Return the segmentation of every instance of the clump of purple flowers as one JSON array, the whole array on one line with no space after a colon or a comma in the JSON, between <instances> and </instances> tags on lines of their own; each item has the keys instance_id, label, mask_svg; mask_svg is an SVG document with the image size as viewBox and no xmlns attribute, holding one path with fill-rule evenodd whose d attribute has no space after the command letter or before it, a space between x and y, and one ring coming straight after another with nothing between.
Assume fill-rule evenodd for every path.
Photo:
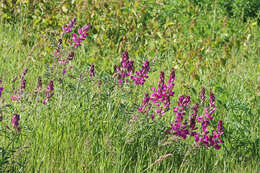
<instances>
[{"instance_id":1,"label":"clump of purple flowers","mask_svg":"<svg viewBox=\"0 0 260 173\"><path fill-rule=\"evenodd\" d=\"M74 33L72 35L72 41L68 42L72 45L73 45L74 48L76 48L80 46L81 46L81 42L85 40L88 34L87 31L91 28L90 25L86 25L82 27L83 28L78 29L78 34Z\"/></svg>"},{"instance_id":2,"label":"clump of purple flowers","mask_svg":"<svg viewBox=\"0 0 260 173\"><path fill-rule=\"evenodd\" d=\"M220 144L223 143L222 136L224 133L223 121L218 121L217 130L213 130L210 132L209 128L208 128L211 124L210 120L214 119L213 114L216 110L215 105L215 99L214 95L210 91L209 100L209 106L204 108L204 114L199 116L199 106L204 106L206 98L205 97L205 88L203 87L200 94L200 105L196 103L192 106L190 106L191 102L191 99L189 95L183 95L178 98L177 106L173 107L173 111L176 115L175 119L171 126L170 130L166 130L166 132L182 138L185 139L190 136L194 138L195 142L201 145L208 147L213 147L216 149L220 149ZM155 113L159 114L160 117L170 110L170 99L174 94L173 90L175 78L175 72L176 71L172 70L167 85L164 81L164 72L160 72L160 79L158 83L158 89L152 88L153 92L150 97L146 92L142 105L137 110L147 114L148 114L152 107L152 105L156 105ZM154 118L154 114L151 114L152 121ZM192 110L190 113L190 109Z\"/></svg>"},{"instance_id":3,"label":"clump of purple flowers","mask_svg":"<svg viewBox=\"0 0 260 173\"><path fill-rule=\"evenodd\" d=\"M124 82L128 82L129 81L128 78L131 74L133 70L134 61L133 60L129 60L128 52L126 50L124 53L123 51L121 62L117 67L115 64L114 68L114 72L117 74L118 82L120 85L124 83Z\"/></svg>"},{"instance_id":4,"label":"clump of purple flowers","mask_svg":"<svg viewBox=\"0 0 260 173\"><path fill-rule=\"evenodd\" d=\"M74 33L73 30L72 30L76 22L76 18L74 18L65 26L67 27L63 26L62 27L63 32L61 38L59 39L57 48L54 52L54 57L56 57L60 65L67 66L65 65L69 63L69 61L73 60L73 59L75 55L74 51L77 47L81 46L81 44L86 38L88 34L87 32L91 27L90 25L86 25L79 29L78 29L77 33ZM71 46L69 49L69 51L62 52L62 45L65 34L70 34L68 33L72 33L71 40L68 41ZM67 72L66 67L64 67L62 71L62 74L64 74ZM64 54L67 53L69 54ZM67 58L64 58L65 57Z\"/></svg>"},{"instance_id":5,"label":"clump of purple flowers","mask_svg":"<svg viewBox=\"0 0 260 173\"><path fill-rule=\"evenodd\" d=\"M138 108L139 111L144 111L142 112L148 113L150 111L152 104L148 101L150 101L150 97L148 93L146 93L142 104L141 107Z\"/></svg>"},{"instance_id":6,"label":"clump of purple flowers","mask_svg":"<svg viewBox=\"0 0 260 173\"><path fill-rule=\"evenodd\" d=\"M3 87L0 87L0 98L2 95L2 93L4 89Z\"/></svg>"},{"instance_id":7,"label":"clump of purple flowers","mask_svg":"<svg viewBox=\"0 0 260 173\"><path fill-rule=\"evenodd\" d=\"M18 114L14 114L11 120L12 126L16 131L18 134L20 131L19 123L20 117ZM6 128L10 130L11 128L7 125L6 124Z\"/></svg>"},{"instance_id":8,"label":"clump of purple flowers","mask_svg":"<svg viewBox=\"0 0 260 173\"><path fill-rule=\"evenodd\" d=\"M160 79L158 83L158 89L152 88L153 92L151 96L151 100L155 105L159 107L160 108L154 111L161 116L166 112L169 111L170 107L170 97L174 95L173 88L174 87L175 73L174 68L171 72L169 78L167 86L164 81L164 72L161 72L160 75Z\"/></svg>"},{"instance_id":9,"label":"clump of purple flowers","mask_svg":"<svg viewBox=\"0 0 260 173\"><path fill-rule=\"evenodd\" d=\"M184 118L183 118L186 113L186 110L190 103L190 97L188 94L187 96L183 96L179 97L178 106L173 108L173 110L176 114L176 118L174 123L171 123L171 127L174 132L173 134L177 136L179 136L183 138L183 139L187 139L186 138L189 133L188 126L187 127L188 123L186 120L184 123L182 123ZM192 124L191 128L194 129L195 125L196 124ZM196 114L196 106L194 109L194 114Z\"/></svg>"},{"instance_id":10,"label":"clump of purple flowers","mask_svg":"<svg viewBox=\"0 0 260 173\"><path fill-rule=\"evenodd\" d=\"M115 73L119 84L121 85L121 84L129 82L129 76L132 81L133 81L135 86L138 85L143 85L148 77L147 73L149 72L150 68L149 62L147 59L141 69L134 74L136 75L131 75L135 72L133 71L134 67L134 62L133 60L129 60L128 52L126 51L124 52L123 52L121 61L119 65L117 66L116 64L114 67L114 73Z\"/></svg>"},{"instance_id":11,"label":"clump of purple flowers","mask_svg":"<svg viewBox=\"0 0 260 173\"><path fill-rule=\"evenodd\" d=\"M70 20L69 24L67 24L65 28L65 26L62 26L62 29L64 33L68 33L72 32L72 29L74 25L76 22L76 18L72 18L74 19Z\"/></svg>"},{"instance_id":12,"label":"clump of purple flowers","mask_svg":"<svg viewBox=\"0 0 260 173\"><path fill-rule=\"evenodd\" d=\"M96 76L95 75L95 66L92 64L90 68L89 76L92 77Z\"/></svg>"},{"instance_id":13,"label":"clump of purple flowers","mask_svg":"<svg viewBox=\"0 0 260 173\"><path fill-rule=\"evenodd\" d=\"M224 133L224 129L222 120L218 121L217 130L212 130L211 133L208 129L208 128L210 124L210 120L214 118L212 115L215 111L215 98L213 94L214 93L210 93L209 100L209 107L205 107L204 110L205 110L203 115L199 116L198 115L199 104L197 102L192 108L192 115L189 116L189 123L188 120L183 121L186 114L188 116L189 105L190 103L190 96L183 96L179 97L178 107L173 107L173 110L176 114L175 122L171 124L171 130L173 131L173 135L175 135L181 137L185 139L189 136L194 137L195 141L196 142L200 145L203 145L207 147L213 147L216 149L220 149L220 143L224 143L224 142L221 138ZM201 97L201 104L204 104L205 100L205 88L202 88ZM197 127L195 126L198 125Z\"/></svg>"},{"instance_id":14,"label":"clump of purple flowers","mask_svg":"<svg viewBox=\"0 0 260 173\"><path fill-rule=\"evenodd\" d=\"M131 78L134 82L135 87L137 85L143 85L145 83L145 79L149 78L148 77L147 73L148 73L150 69L149 62L147 59L144 64L145 65L143 65L141 70L136 72L136 76L131 76Z\"/></svg>"},{"instance_id":15,"label":"clump of purple flowers","mask_svg":"<svg viewBox=\"0 0 260 173\"><path fill-rule=\"evenodd\" d=\"M142 111L143 111L145 107L149 105L149 111L151 107L151 103L153 103L157 108L155 111L155 113L159 114L161 116L165 114L166 112L170 110L170 97L174 95L173 89L174 85L175 76L175 72L173 69L169 77L168 84L166 85L164 81L165 75L164 77L164 72L161 72L160 75L160 79L158 83L158 89L152 88L153 92L149 98L150 99L146 99L149 97L145 96L144 102L148 102L144 105L137 110ZM147 103L151 102L150 104Z\"/></svg>"}]
</instances>

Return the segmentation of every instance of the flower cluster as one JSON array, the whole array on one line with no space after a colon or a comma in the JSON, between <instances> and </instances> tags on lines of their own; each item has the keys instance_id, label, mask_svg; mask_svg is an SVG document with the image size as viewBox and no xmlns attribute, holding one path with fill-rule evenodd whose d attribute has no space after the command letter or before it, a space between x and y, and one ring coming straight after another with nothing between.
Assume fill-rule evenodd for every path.
<instances>
[{"instance_id":1,"label":"flower cluster","mask_svg":"<svg viewBox=\"0 0 260 173\"><path fill-rule=\"evenodd\" d=\"M155 113L159 114L161 116L165 114L166 112L170 110L170 97L174 95L174 93L172 90L174 86L175 75L175 71L173 70L172 69L168 82L167 86L164 81L164 72L161 72L160 75L160 79L158 83L158 89L152 88L153 92L150 97L149 94L145 94L145 97L142 106L137 109L146 113L148 113L149 112L152 106L152 102L155 106L156 104L157 110L156 108ZM151 116L153 120L154 118L154 114L152 114Z\"/></svg>"},{"instance_id":2,"label":"flower cluster","mask_svg":"<svg viewBox=\"0 0 260 173\"><path fill-rule=\"evenodd\" d=\"M148 101L150 101L150 97L148 93L146 93L141 107L138 108L139 111L142 111L147 113L150 111L152 104Z\"/></svg>"},{"instance_id":3,"label":"flower cluster","mask_svg":"<svg viewBox=\"0 0 260 173\"><path fill-rule=\"evenodd\" d=\"M47 102L54 94L54 86L53 88L54 84L53 86L53 81L51 80L47 88L47 90L45 94L46 98L44 99L43 104L47 104Z\"/></svg>"},{"instance_id":4,"label":"flower cluster","mask_svg":"<svg viewBox=\"0 0 260 173\"><path fill-rule=\"evenodd\" d=\"M208 129L208 127L210 124L210 120L214 118L212 115L215 111L215 98L213 94L213 93L210 92L209 101L209 107L205 107L204 110L205 110L204 115L200 116L197 116L198 123L200 123L202 131L201 133L195 132L193 134L195 141L208 147L210 146L214 146L217 149L221 148L220 147L219 143L224 143L224 142L221 138L221 137L224 133L224 131L223 124L221 120L218 123L217 130L213 130L211 134L210 133ZM205 95L204 97L205 90L206 89L202 88L201 95L201 100L202 104L204 99L205 101Z\"/></svg>"},{"instance_id":5,"label":"flower cluster","mask_svg":"<svg viewBox=\"0 0 260 173\"><path fill-rule=\"evenodd\" d=\"M129 60L128 52L126 50L124 53L123 51L121 62L117 67L115 64L114 68L114 72L117 74L118 82L120 85L124 83L124 82L128 82L128 79L125 79L131 75L131 73L133 70L134 61L133 60Z\"/></svg>"},{"instance_id":6,"label":"flower cluster","mask_svg":"<svg viewBox=\"0 0 260 173\"><path fill-rule=\"evenodd\" d=\"M19 124L20 116L18 114L14 114L14 115L11 120L12 126L16 131L18 133L20 131ZM6 124L6 128L10 130L12 129L7 125Z\"/></svg>"},{"instance_id":7,"label":"flower cluster","mask_svg":"<svg viewBox=\"0 0 260 173\"><path fill-rule=\"evenodd\" d=\"M183 96L179 97L178 107L173 107L173 110L176 114L175 122L171 124L171 130L173 131L173 135L175 135L181 137L186 140L187 136L192 136L199 145L203 145L207 147L213 147L216 149L220 149L220 143L224 143L224 142L221 138L221 137L224 133L223 122L219 121L217 126L217 130L212 130L211 134L208 129L208 128L210 124L210 120L214 118L212 115L214 113L215 109L215 98L213 94L214 93L210 93L209 100L209 107L204 108L205 111L203 115L199 116L198 115L199 104L196 103L193 107L192 106L193 111L191 116L189 116L189 124L187 120L183 122L184 118L184 115L188 114L188 110L190 102L190 96ZM204 104L205 100L205 88L202 88L201 95L201 103ZM197 124L201 124L200 125L201 128L196 127ZM171 131L167 131L168 133ZM198 130L201 129L201 131Z\"/></svg>"},{"instance_id":8,"label":"flower cluster","mask_svg":"<svg viewBox=\"0 0 260 173\"><path fill-rule=\"evenodd\" d=\"M2 95L2 91L5 89L2 87L0 87L0 98ZM0 77L0 85L2 83L2 79Z\"/></svg>"},{"instance_id":9,"label":"flower cluster","mask_svg":"<svg viewBox=\"0 0 260 173\"><path fill-rule=\"evenodd\" d=\"M188 95L184 96L180 96L179 98L178 105L177 107L173 107L173 110L176 114L176 118L174 124L172 122L171 125L172 131L174 131L174 135L182 137L183 139L187 139L186 138L189 133L188 126L187 127L188 123L186 120L183 124L183 117L186 113L186 110L190 103L190 96ZM196 107L194 110L194 114L196 114ZM192 126L192 129L194 129L194 123Z\"/></svg>"},{"instance_id":10,"label":"flower cluster","mask_svg":"<svg viewBox=\"0 0 260 173\"><path fill-rule=\"evenodd\" d=\"M126 51L124 52L123 52L121 61L119 65L117 66L116 64L114 67L114 72L119 84L121 85L121 84L129 82L129 76L132 81L133 81L135 86L138 85L143 85L148 77L147 73L149 72L150 68L149 61L147 60L145 60L145 62L141 69L135 73L135 75L131 75L134 74L134 70L133 72L134 67L134 62L133 60L129 60L128 52Z\"/></svg>"},{"instance_id":11,"label":"flower cluster","mask_svg":"<svg viewBox=\"0 0 260 173\"><path fill-rule=\"evenodd\" d=\"M0 87L0 98L2 95L2 93L4 89L3 87Z\"/></svg>"},{"instance_id":12,"label":"flower cluster","mask_svg":"<svg viewBox=\"0 0 260 173\"><path fill-rule=\"evenodd\" d=\"M76 48L80 46L81 46L81 42L85 40L87 35L88 35L87 31L90 29L90 25L86 25L84 26L80 29L78 29L78 34L74 33L72 34L73 38L72 36L72 41L68 42L72 45L73 45L74 48Z\"/></svg>"},{"instance_id":13,"label":"flower cluster","mask_svg":"<svg viewBox=\"0 0 260 173\"><path fill-rule=\"evenodd\" d=\"M160 75L160 79L158 83L158 89L152 88L153 92L151 96L151 101L160 109L156 109L155 112L161 116L166 112L169 111L170 107L170 97L174 95L173 89L174 85L175 76L175 72L176 71L172 70L170 75L169 78L167 86L164 81L164 72L161 72Z\"/></svg>"},{"instance_id":14,"label":"flower cluster","mask_svg":"<svg viewBox=\"0 0 260 173\"><path fill-rule=\"evenodd\" d=\"M42 88L42 80L40 76L38 76L37 85L36 90L35 88L35 93L41 92L40 91Z\"/></svg>"},{"instance_id":15,"label":"flower cluster","mask_svg":"<svg viewBox=\"0 0 260 173\"><path fill-rule=\"evenodd\" d=\"M147 59L144 64L145 65L143 65L141 70L136 72L136 76L131 76L131 78L134 82L135 87L137 85L143 85L145 81L145 79L147 79L148 78L147 73L148 73L150 69L149 62Z\"/></svg>"},{"instance_id":16,"label":"flower cluster","mask_svg":"<svg viewBox=\"0 0 260 173\"><path fill-rule=\"evenodd\" d=\"M68 23L66 27L64 26L62 26L62 29L64 33L68 33L72 32L72 29L74 25L76 22L76 18L72 18L74 19L70 20L69 25Z\"/></svg>"},{"instance_id":17,"label":"flower cluster","mask_svg":"<svg viewBox=\"0 0 260 173\"><path fill-rule=\"evenodd\" d=\"M89 76L92 77L96 76L95 75L95 66L92 64L90 68Z\"/></svg>"},{"instance_id":18,"label":"flower cluster","mask_svg":"<svg viewBox=\"0 0 260 173\"><path fill-rule=\"evenodd\" d=\"M165 131L168 133L185 139L189 136L194 138L194 139L199 145L203 145L207 147L213 147L217 149L221 148L219 144L224 142L221 138L224 133L223 122L219 121L217 126L217 130L212 130L210 133L208 128L210 124L210 122L214 117L212 116L216 109L215 106L215 99L214 95L210 91L209 100L209 106L204 108L204 114L198 117L199 107L198 103L190 107L191 99L189 95L183 95L178 98L177 106L173 107L173 111L176 115L175 119L173 123L171 123L171 128ZM158 108L154 111L161 116L166 112L170 110L170 97L174 95L173 89L174 85L175 77L175 72L176 71L172 70L167 85L164 81L165 79L164 72L160 72L160 79L158 83L158 89L152 88L153 92L150 97L146 92L142 105L137 110L147 114L151 109L153 104ZM205 88L203 87L200 94L201 101L199 105L204 106L205 100ZM154 118L154 114L151 114L152 121ZM192 108L191 115L189 111Z\"/></svg>"},{"instance_id":19,"label":"flower cluster","mask_svg":"<svg viewBox=\"0 0 260 173\"><path fill-rule=\"evenodd\" d=\"M57 48L54 52L54 57L57 57L57 61L58 61L60 65L62 65L66 66L66 65L69 61L73 60L74 56L75 56L74 49L80 46L81 46L81 42L85 40L88 34L87 32L91 27L90 25L86 25L79 29L77 33L72 33L72 38L69 42L69 43L72 47L70 49L69 53L66 55L64 56L67 58L63 58L64 55L61 54L61 50L62 46L63 38L65 35L65 34L73 32L72 31L72 29L76 22L76 18L75 18L70 21L70 23L65 27L66 26L62 26L62 30L63 30L62 36L59 40ZM64 75L67 71L65 67L64 68L62 71L62 72Z\"/></svg>"}]
</instances>

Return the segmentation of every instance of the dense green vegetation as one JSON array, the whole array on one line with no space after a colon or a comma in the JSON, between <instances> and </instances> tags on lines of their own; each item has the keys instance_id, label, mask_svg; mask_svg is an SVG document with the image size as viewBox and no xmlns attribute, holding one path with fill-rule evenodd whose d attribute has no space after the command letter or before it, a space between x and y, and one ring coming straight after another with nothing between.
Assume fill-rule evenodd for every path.
<instances>
[{"instance_id":1,"label":"dense green vegetation","mask_svg":"<svg viewBox=\"0 0 260 173\"><path fill-rule=\"evenodd\" d=\"M260 172L260 31L259 24L260 6L257 0L250 1L242 0L228 1L216 0L213 4L210 0L142 1L129 2L125 1L51 1L47 4L44 0L34 1L7 1L0 2L0 80L0 86L3 90L0 95L0 172L240 172ZM173 109L181 95L190 95L192 104L200 101L200 92L202 87L206 88L206 104L210 92L214 92L216 109L211 125L216 129L218 120L223 120L224 128L224 142L219 150L209 147L199 146L191 137L185 140L165 132L171 125L176 116ZM142 104L145 93L152 94L152 88L157 86L161 71L165 72L166 83L173 68L176 73L175 85L173 89L175 93L171 100L170 110L161 117L157 115L154 120L137 110ZM74 32L79 28L87 24L91 25L87 38L82 42L81 46L75 49L75 57L66 66L66 73L62 75L63 66L59 65L54 54L61 36L62 26L67 24L73 17L77 19ZM120 64L122 53L127 50L130 59L134 61L134 71L140 70L146 59L150 61L149 79L142 85L134 86L132 82L120 85L115 77L114 66ZM19 101L10 99L14 95L14 91L21 91L22 74L26 68L29 72L25 75L26 85ZM54 83L54 95L43 105L50 80ZM68 41L69 35L64 37L63 50L67 54L70 50ZM19 114L20 118L18 127L12 125L11 121L14 114ZM88 76L91 64L95 64L95 77ZM39 75L42 80L42 89L36 90Z\"/></svg>"}]
</instances>

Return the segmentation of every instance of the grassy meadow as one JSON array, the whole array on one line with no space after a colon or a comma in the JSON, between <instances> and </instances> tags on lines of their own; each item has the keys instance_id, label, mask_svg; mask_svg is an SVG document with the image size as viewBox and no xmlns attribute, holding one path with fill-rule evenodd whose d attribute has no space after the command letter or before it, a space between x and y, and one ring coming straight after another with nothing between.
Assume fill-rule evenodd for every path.
<instances>
[{"instance_id":1,"label":"grassy meadow","mask_svg":"<svg viewBox=\"0 0 260 173\"><path fill-rule=\"evenodd\" d=\"M0 125L0 172L99 172L135 172L139 173L148 172L206 172L260 172L260 11L260 5L256 14L251 9L240 14L239 9L235 8L232 16L223 5L223 1L217 0L212 3L208 1L185 0L157 1L59 1L53 0L47 5L42 1L35 3L19 0L15 5L8 1L0 7L1 22L0 29L0 89ZM205 104L200 105L198 115L204 115L204 107L211 107L210 93L214 93L216 109L211 120L209 130L216 129L219 120L223 120L224 132L219 149L198 144L191 135L184 139L171 133L167 133L176 117L173 107L177 107L179 96L190 95L190 106L185 107L186 113L184 120L188 121L192 111L192 105L201 102L201 90L204 86L206 99ZM165 73L166 85L172 69L175 69L174 94L170 99L170 110L160 116L156 114L154 104L150 113L138 111L143 102L146 93L151 95L158 84L161 72ZM119 83L115 65L119 67L122 55L127 50L130 60L134 61L132 76L143 67L145 60L149 61L150 69L143 85L135 85L129 76L129 82ZM72 47L69 42L73 33L79 33L78 29L88 24L92 26L79 47ZM77 19L71 33L67 33L63 36L62 26L66 26L73 18ZM63 64L57 57L66 58L72 50L75 56ZM90 76L91 64L95 67L95 75ZM53 54L59 47L61 52L58 56ZM14 122L14 114L19 115L19 121ZM53 89L49 84L53 80ZM42 82L39 86L39 76ZM42 103L47 98L46 104ZM63 42L59 44L61 37Z\"/></svg>"}]
</instances>

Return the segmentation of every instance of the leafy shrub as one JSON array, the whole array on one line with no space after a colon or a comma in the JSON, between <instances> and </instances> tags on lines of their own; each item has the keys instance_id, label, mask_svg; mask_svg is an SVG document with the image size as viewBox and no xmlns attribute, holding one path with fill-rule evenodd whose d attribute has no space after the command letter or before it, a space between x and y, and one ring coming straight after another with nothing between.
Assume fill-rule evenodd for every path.
<instances>
[{"instance_id":1,"label":"leafy shrub","mask_svg":"<svg viewBox=\"0 0 260 173\"><path fill-rule=\"evenodd\" d=\"M225 9L225 12L231 16L240 17L244 20L248 19L249 18L256 18L260 10L260 1L258 0L234 0L236 1L230 0L220 0L219 3L221 7Z\"/></svg>"},{"instance_id":2,"label":"leafy shrub","mask_svg":"<svg viewBox=\"0 0 260 173\"><path fill-rule=\"evenodd\" d=\"M214 2L222 9L224 13L231 17L239 17L245 20L249 18L255 18L259 17L260 7L260 1L258 0L218 0ZM189 1L193 3L202 7L212 7L212 1L210 0L191 0Z\"/></svg>"}]
</instances>

